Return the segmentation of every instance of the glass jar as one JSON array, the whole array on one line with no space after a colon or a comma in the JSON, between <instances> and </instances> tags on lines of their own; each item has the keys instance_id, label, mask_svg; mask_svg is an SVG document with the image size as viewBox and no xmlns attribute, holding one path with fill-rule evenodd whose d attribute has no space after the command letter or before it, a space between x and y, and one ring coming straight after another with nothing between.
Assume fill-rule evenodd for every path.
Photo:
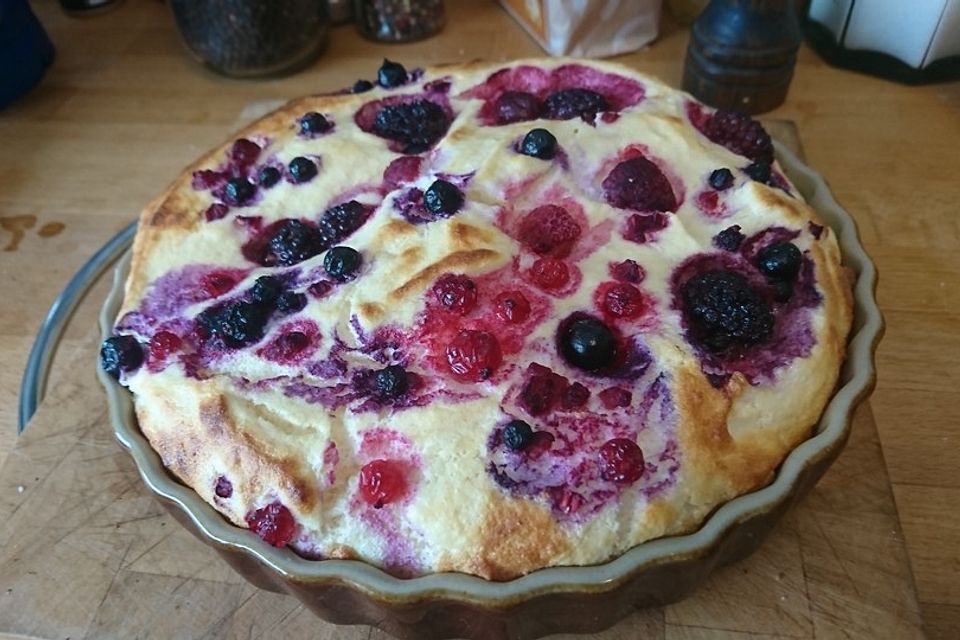
<instances>
[{"instance_id":1,"label":"glass jar","mask_svg":"<svg viewBox=\"0 0 960 640\"><path fill-rule=\"evenodd\" d=\"M445 16L443 0L354 0L354 16L361 34L368 38L379 41L396 43L413 41L423 39L433 35L440 31L444 24Z\"/></svg>"}]
</instances>

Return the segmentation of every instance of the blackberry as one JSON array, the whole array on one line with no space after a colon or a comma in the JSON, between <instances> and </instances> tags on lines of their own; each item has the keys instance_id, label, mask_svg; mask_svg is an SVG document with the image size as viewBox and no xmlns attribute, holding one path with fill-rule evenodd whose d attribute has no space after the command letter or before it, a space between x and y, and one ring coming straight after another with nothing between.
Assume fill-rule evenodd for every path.
<instances>
[{"instance_id":1,"label":"blackberry","mask_svg":"<svg viewBox=\"0 0 960 640\"><path fill-rule=\"evenodd\" d=\"M372 131L384 138L404 143L403 153L410 154L423 153L444 135L449 125L447 114L440 106L428 100L420 100L408 103L384 106L375 117Z\"/></svg>"},{"instance_id":2,"label":"blackberry","mask_svg":"<svg viewBox=\"0 0 960 640\"><path fill-rule=\"evenodd\" d=\"M512 450L517 451L521 450L528 446L534 439L534 432L530 425L526 422L520 419L516 419L509 422L501 431L501 438L506 447Z\"/></svg>"},{"instance_id":3,"label":"blackberry","mask_svg":"<svg viewBox=\"0 0 960 640\"><path fill-rule=\"evenodd\" d=\"M605 368L613 363L617 354L616 337L608 326L598 319L587 316L582 316L568 323L561 329L560 338L561 353L566 361L573 366L588 371L595 371Z\"/></svg>"},{"instance_id":4,"label":"blackberry","mask_svg":"<svg viewBox=\"0 0 960 640\"><path fill-rule=\"evenodd\" d=\"M709 183L712 188L718 190L724 190L732 186L734 179L732 172L726 168L720 168L712 172L709 178Z\"/></svg>"},{"instance_id":5,"label":"blackberry","mask_svg":"<svg viewBox=\"0 0 960 640\"><path fill-rule=\"evenodd\" d=\"M317 112L308 112L299 119L300 134L308 136L321 134L330 130L333 125L325 116Z\"/></svg>"},{"instance_id":6,"label":"blackberry","mask_svg":"<svg viewBox=\"0 0 960 640\"><path fill-rule=\"evenodd\" d=\"M463 204L464 200L463 193L453 184L445 180L439 179L434 181L424 194L424 205L426 209L435 215L443 217L449 216L457 212Z\"/></svg>"},{"instance_id":7,"label":"blackberry","mask_svg":"<svg viewBox=\"0 0 960 640\"><path fill-rule=\"evenodd\" d=\"M318 229L326 246L331 246L345 239L359 228L366 221L367 209L357 201L350 201L332 207L323 213L318 224Z\"/></svg>"},{"instance_id":8,"label":"blackberry","mask_svg":"<svg viewBox=\"0 0 960 640\"><path fill-rule=\"evenodd\" d=\"M315 227L296 219L288 219L281 224L269 241L269 249L275 259L275 264L283 266L290 266L301 262L321 253L327 247L321 234Z\"/></svg>"},{"instance_id":9,"label":"blackberry","mask_svg":"<svg viewBox=\"0 0 960 640\"><path fill-rule=\"evenodd\" d=\"M711 116L702 126L701 131L712 141L725 147L736 154L744 156L754 161L769 164L773 162L773 145L770 137L761 124L743 113L721 110Z\"/></svg>"},{"instance_id":10,"label":"blackberry","mask_svg":"<svg viewBox=\"0 0 960 640\"><path fill-rule=\"evenodd\" d=\"M271 166L263 166L258 173L258 182L261 187L268 188L276 184L280 179L282 175L278 168Z\"/></svg>"},{"instance_id":11,"label":"blackberry","mask_svg":"<svg viewBox=\"0 0 960 640\"><path fill-rule=\"evenodd\" d=\"M353 279L360 268L363 261L361 254L353 248L345 246L337 246L330 249L324 257L324 267L328 275L333 279L341 282Z\"/></svg>"},{"instance_id":12,"label":"blackberry","mask_svg":"<svg viewBox=\"0 0 960 640\"><path fill-rule=\"evenodd\" d=\"M390 365L380 370L375 373L374 380L377 393L381 398L395 398L400 396L407 392L409 385L406 369L399 365Z\"/></svg>"},{"instance_id":13,"label":"blackberry","mask_svg":"<svg viewBox=\"0 0 960 640\"><path fill-rule=\"evenodd\" d=\"M121 372L128 372L136 370L142 365L144 358L143 349L135 337L128 335L121 335L108 338L102 343L100 351L100 366L106 373L114 378L119 379Z\"/></svg>"},{"instance_id":14,"label":"blackberry","mask_svg":"<svg viewBox=\"0 0 960 640\"><path fill-rule=\"evenodd\" d=\"M392 88L400 86L406 83L408 79L408 75L404 66L400 64L384 58L383 62L378 71L377 77L378 83L381 87L388 88Z\"/></svg>"},{"instance_id":15,"label":"blackberry","mask_svg":"<svg viewBox=\"0 0 960 640\"><path fill-rule=\"evenodd\" d=\"M198 316L198 321L211 335L219 338L227 348L241 348L258 342L264 336L264 328L269 318L270 312L266 306L244 301L234 301L207 309Z\"/></svg>"},{"instance_id":16,"label":"blackberry","mask_svg":"<svg viewBox=\"0 0 960 640\"><path fill-rule=\"evenodd\" d=\"M525 155L545 160L553 159L556 155L557 151L557 140L551 132L545 129L540 128L536 128L527 133L520 145L520 152Z\"/></svg>"},{"instance_id":17,"label":"blackberry","mask_svg":"<svg viewBox=\"0 0 960 640\"><path fill-rule=\"evenodd\" d=\"M770 307L742 275L730 271L712 270L692 278L682 286L681 293L683 315L689 326L689 339L712 353L720 353L737 346L745 347L763 342L772 334L774 318Z\"/></svg>"},{"instance_id":18,"label":"blackberry","mask_svg":"<svg viewBox=\"0 0 960 640\"><path fill-rule=\"evenodd\" d=\"M303 183L308 181L315 177L318 172L317 165L310 159L302 156L298 156L291 160L287 167L295 183Z\"/></svg>"},{"instance_id":19,"label":"blackberry","mask_svg":"<svg viewBox=\"0 0 960 640\"><path fill-rule=\"evenodd\" d=\"M777 280L790 283L795 279L800 269L802 258L801 251L793 244L786 241L769 245L758 252L756 262L758 269L771 280Z\"/></svg>"},{"instance_id":20,"label":"blackberry","mask_svg":"<svg viewBox=\"0 0 960 640\"><path fill-rule=\"evenodd\" d=\"M256 191L256 186L246 178L241 177L232 179L227 182L224 188L224 198L227 203L234 206L245 204L253 197Z\"/></svg>"},{"instance_id":21,"label":"blackberry","mask_svg":"<svg viewBox=\"0 0 960 640\"><path fill-rule=\"evenodd\" d=\"M573 88L558 91L548 96L545 102L544 114L548 119L565 120L581 117L587 120L591 120L600 112L609 110L609 106L605 98L598 93L590 90Z\"/></svg>"},{"instance_id":22,"label":"blackberry","mask_svg":"<svg viewBox=\"0 0 960 640\"><path fill-rule=\"evenodd\" d=\"M302 310L306 305L307 299L304 294L291 291L284 291L275 299L274 304L275 309L282 314L287 315Z\"/></svg>"},{"instance_id":23,"label":"blackberry","mask_svg":"<svg viewBox=\"0 0 960 640\"><path fill-rule=\"evenodd\" d=\"M266 275L258 278L251 289L250 294L251 301L257 304L270 306L275 302L284 291L284 285L279 279L273 276Z\"/></svg>"}]
</instances>

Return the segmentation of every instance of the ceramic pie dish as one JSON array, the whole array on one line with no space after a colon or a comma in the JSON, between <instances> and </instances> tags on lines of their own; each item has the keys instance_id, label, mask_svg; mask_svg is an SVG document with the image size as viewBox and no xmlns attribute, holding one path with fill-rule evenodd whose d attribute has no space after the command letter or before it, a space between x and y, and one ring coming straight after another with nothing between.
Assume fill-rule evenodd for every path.
<instances>
[{"instance_id":1,"label":"ceramic pie dish","mask_svg":"<svg viewBox=\"0 0 960 640\"><path fill-rule=\"evenodd\" d=\"M128 392L104 375L119 440L130 449L147 484L173 507L173 513L195 533L218 548L239 571L261 587L295 593L316 613L336 623L374 623L396 635L412 637L531 637L555 631L590 631L609 625L638 605L668 602L683 596L715 565L748 553L787 506L814 483L845 443L854 406L868 392L873 380L872 353L882 325L873 299L874 271L858 242L852 220L837 207L823 183L786 150L776 148L781 168L834 233L842 250L844 265L856 273L853 331L837 391L830 401L813 435L789 453L772 482L764 488L721 504L695 533L660 538L638 544L612 561L588 566L548 567L517 578L497 582L459 573L436 571L401 580L370 564L354 560L306 560L286 550L269 547L248 532L230 525L195 493L172 478L139 429ZM102 320L105 337L110 334L123 298L120 283L105 304ZM118 272L118 284L126 279L125 273Z\"/></svg>"}]
</instances>

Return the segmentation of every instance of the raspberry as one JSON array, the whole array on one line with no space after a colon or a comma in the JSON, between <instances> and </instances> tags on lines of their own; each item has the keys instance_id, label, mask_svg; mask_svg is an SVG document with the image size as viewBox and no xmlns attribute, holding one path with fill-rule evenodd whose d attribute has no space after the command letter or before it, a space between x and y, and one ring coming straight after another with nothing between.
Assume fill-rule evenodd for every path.
<instances>
[{"instance_id":1,"label":"raspberry","mask_svg":"<svg viewBox=\"0 0 960 640\"><path fill-rule=\"evenodd\" d=\"M407 154L417 154L427 150L446 133L449 123L449 118L441 107L428 100L418 100L410 103L383 106L377 113L372 126L373 132L381 137L399 142L404 144L403 152Z\"/></svg>"},{"instance_id":2,"label":"raspberry","mask_svg":"<svg viewBox=\"0 0 960 640\"><path fill-rule=\"evenodd\" d=\"M159 331L150 339L149 350L151 359L158 361L162 361L180 348L182 341L178 335L168 331Z\"/></svg>"},{"instance_id":3,"label":"raspberry","mask_svg":"<svg viewBox=\"0 0 960 640\"><path fill-rule=\"evenodd\" d=\"M637 263L633 260L628 259L618 263L611 263L609 269L611 276L618 281L632 283L636 284L642 282L646 275L644 269Z\"/></svg>"},{"instance_id":4,"label":"raspberry","mask_svg":"<svg viewBox=\"0 0 960 640\"><path fill-rule=\"evenodd\" d=\"M253 142L242 137L234 142L229 152L229 162L240 171L245 173L248 168L252 166L259 156L261 152L260 146Z\"/></svg>"},{"instance_id":5,"label":"raspberry","mask_svg":"<svg viewBox=\"0 0 960 640\"><path fill-rule=\"evenodd\" d=\"M291 360L310 345L310 338L304 333L300 331L290 331L280 335L270 343L265 352L266 357L271 360L282 362Z\"/></svg>"},{"instance_id":6,"label":"raspberry","mask_svg":"<svg viewBox=\"0 0 960 640\"><path fill-rule=\"evenodd\" d=\"M547 414L552 411L566 390L568 385L567 379L544 366L533 363L527 368L528 378L521 389L518 396L518 402L530 416L537 416Z\"/></svg>"},{"instance_id":7,"label":"raspberry","mask_svg":"<svg viewBox=\"0 0 960 640\"><path fill-rule=\"evenodd\" d=\"M626 227L623 233L623 237L628 240L641 244L652 241L655 237L657 232L665 228L669 225L669 218L665 213L658 212L647 214L634 214L629 217L626 223Z\"/></svg>"},{"instance_id":8,"label":"raspberry","mask_svg":"<svg viewBox=\"0 0 960 640\"><path fill-rule=\"evenodd\" d=\"M496 316L504 322L511 324L523 323L529 316L531 309L529 302L525 296L520 292L516 291L507 291L498 295L494 302Z\"/></svg>"},{"instance_id":9,"label":"raspberry","mask_svg":"<svg viewBox=\"0 0 960 640\"><path fill-rule=\"evenodd\" d=\"M248 527L262 539L266 542L276 547L284 547L293 539L296 528L296 523L292 514L286 506L276 501L247 514L245 518Z\"/></svg>"},{"instance_id":10,"label":"raspberry","mask_svg":"<svg viewBox=\"0 0 960 640\"><path fill-rule=\"evenodd\" d=\"M754 120L747 115L737 112L720 110L707 119L698 127L703 134L713 142L718 144L737 154L762 163L770 164L773 160L773 145L770 137L760 123Z\"/></svg>"},{"instance_id":11,"label":"raspberry","mask_svg":"<svg viewBox=\"0 0 960 640\"><path fill-rule=\"evenodd\" d=\"M645 310L646 302L642 293L635 287L626 283L604 283L598 290L598 301L601 308L606 314L618 318L634 318L638 316Z\"/></svg>"},{"instance_id":12,"label":"raspberry","mask_svg":"<svg viewBox=\"0 0 960 640\"><path fill-rule=\"evenodd\" d=\"M598 395L601 402L607 410L612 410L618 408L628 407L632 400L632 393L619 387L612 387L602 390Z\"/></svg>"},{"instance_id":13,"label":"raspberry","mask_svg":"<svg viewBox=\"0 0 960 640\"><path fill-rule=\"evenodd\" d=\"M740 274L728 271L712 270L695 277L684 284L681 290L683 315L689 326L689 337L692 342L714 353L724 352L734 346L750 346L766 340L772 334L774 318L770 307Z\"/></svg>"},{"instance_id":14,"label":"raspberry","mask_svg":"<svg viewBox=\"0 0 960 640\"><path fill-rule=\"evenodd\" d=\"M568 410L580 407L586 404L590 396L590 391L585 386L578 382L574 382L565 390L561 399L561 405L564 409Z\"/></svg>"},{"instance_id":15,"label":"raspberry","mask_svg":"<svg viewBox=\"0 0 960 640\"><path fill-rule=\"evenodd\" d=\"M542 109L540 101L535 95L529 93L517 91L506 91L497 98L494 106L497 123L501 125L537 119Z\"/></svg>"},{"instance_id":16,"label":"raspberry","mask_svg":"<svg viewBox=\"0 0 960 640\"><path fill-rule=\"evenodd\" d=\"M433 292L438 302L445 310L462 315L467 315L477 304L477 286L467 275L448 273L440 277L433 287Z\"/></svg>"},{"instance_id":17,"label":"raspberry","mask_svg":"<svg viewBox=\"0 0 960 640\"><path fill-rule=\"evenodd\" d=\"M478 330L461 330L446 348L446 355L450 371L457 377L466 381L479 382L490 378L502 362L502 353L497 339L490 333Z\"/></svg>"},{"instance_id":18,"label":"raspberry","mask_svg":"<svg viewBox=\"0 0 960 640\"><path fill-rule=\"evenodd\" d=\"M229 212L229 207L222 203L213 203L204 211L204 217L206 221L210 222L224 218Z\"/></svg>"},{"instance_id":19,"label":"raspberry","mask_svg":"<svg viewBox=\"0 0 960 640\"><path fill-rule=\"evenodd\" d=\"M532 279L536 284L545 289L559 289L568 283L570 275L567 265L561 260L546 257L536 260L530 269L530 275Z\"/></svg>"},{"instance_id":20,"label":"raspberry","mask_svg":"<svg viewBox=\"0 0 960 640\"><path fill-rule=\"evenodd\" d=\"M394 190L402 184L414 181L419 175L421 166L423 159L418 156L402 156L392 161L383 172L383 189L388 192Z\"/></svg>"},{"instance_id":21,"label":"raspberry","mask_svg":"<svg viewBox=\"0 0 960 640\"><path fill-rule=\"evenodd\" d=\"M573 88L558 91L548 96L545 102L544 116L549 119L566 120L581 117L587 120L593 120L598 112L609 110L609 106L605 98L598 93L590 90Z\"/></svg>"},{"instance_id":22,"label":"raspberry","mask_svg":"<svg viewBox=\"0 0 960 640\"><path fill-rule=\"evenodd\" d=\"M568 255L573 245L581 234L581 227L564 208L556 205L545 205L535 209L526 215L520 223L518 233L518 240L539 255L551 255L557 257L563 257Z\"/></svg>"},{"instance_id":23,"label":"raspberry","mask_svg":"<svg viewBox=\"0 0 960 640\"><path fill-rule=\"evenodd\" d=\"M203 289L211 298L220 296L232 290L237 285L237 278L227 272L219 271L212 271L202 278L201 285Z\"/></svg>"},{"instance_id":24,"label":"raspberry","mask_svg":"<svg viewBox=\"0 0 960 640\"><path fill-rule=\"evenodd\" d=\"M625 484L634 482L642 477L645 471L644 459L641 449L634 441L624 438L615 438L606 442L600 449L599 453L600 475L604 480L620 484Z\"/></svg>"},{"instance_id":25,"label":"raspberry","mask_svg":"<svg viewBox=\"0 0 960 640\"><path fill-rule=\"evenodd\" d=\"M659 212L676 211L678 205L671 184L657 165L644 157L640 156L619 163L601 183L606 201L614 207L645 212L661 211Z\"/></svg>"},{"instance_id":26,"label":"raspberry","mask_svg":"<svg viewBox=\"0 0 960 640\"><path fill-rule=\"evenodd\" d=\"M405 495L408 489L403 464L395 460L377 459L363 466L360 471L359 485L360 495L363 500L374 508L379 509L385 505L399 500Z\"/></svg>"}]
</instances>

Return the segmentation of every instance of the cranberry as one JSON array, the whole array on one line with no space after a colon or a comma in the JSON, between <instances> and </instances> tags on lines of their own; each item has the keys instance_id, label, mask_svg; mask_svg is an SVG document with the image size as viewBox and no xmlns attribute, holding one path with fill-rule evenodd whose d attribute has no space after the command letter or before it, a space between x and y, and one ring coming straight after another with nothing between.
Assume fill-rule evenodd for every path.
<instances>
[{"instance_id":1,"label":"cranberry","mask_svg":"<svg viewBox=\"0 0 960 640\"><path fill-rule=\"evenodd\" d=\"M540 258L531 266L530 275L533 281L539 286L545 289L559 289L568 283L570 276L568 266L561 260L550 258Z\"/></svg>"},{"instance_id":2,"label":"cranberry","mask_svg":"<svg viewBox=\"0 0 960 640\"><path fill-rule=\"evenodd\" d=\"M359 482L360 496L366 503L378 509L389 503L395 502L402 498L408 490L405 471L402 463L394 460L378 459L370 462L361 468Z\"/></svg>"},{"instance_id":3,"label":"cranberry","mask_svg":"<svg viewBox=\"0 0 960 640\"><path fill-rule=\"evenodd\" d=\"M467 381L479 382L490 378L502 362L502 354L500 346L495 336L487 332L478 330L461 330L446 348L446 355L450 371L458 378Z\"/></svg>"},{"instance_id":4,"label":"cranberry","mask_svg":"<svg viewBox=\"0 0 960 640\"><path fill-rule=\"evenodd\" d=\"M226 499L231 497L233 492L233 487L231 482L224 476L219 476L215 485L215 493L218 497Z\"/></svg>"},{"instance_id":5,"label":"cranberry","mask_svg":"<svg viewBox=\"0 0 960 640\"><path fill-rule=\"evenodd\" d=\"M532 120L539 117L541 110L541 105L539 100L536 96L529 93L517 91L506 91L498 97L494 106L497 123L502 125L522 121Z\"/></svg>"},{"instance_id":6,"label":"cranberry","mask_svg":"<svg viewBox=\"0 0 960 640\"><path fill-rule=\"evenodd\" d=\"M445 310L466 316L477 304L477 286L468 276L460 274L445 274L433 285L433 292L438 302Z\"/></svg>"},{"instance_id":7,"label":"cranberry","mask_svg":"<svg viewBox=\"0 0 960 640\"><path fill-rule=\"evenodd\" d=\"M646 305L643 294L633 285L625 283L606 283L600 287L599 303L602 309L606 314L619 318L635 318L643 312Z\"/></svg>"},{"instance_id":8,"label":"cranberry","mask_svg":"<svg viewBox=\"0 0 960 640\"><path fill-rule=\"evenodd\" d=\"M171 354L179 349L182 343L181 337L169 331L159 331L150 339L149 350L151 358L158 361L164 360Z\"/></svg>"},{"instance_id":9,"label":"cranberry","mask_svg":"<svg viewBox=\"0 0 960 640\"><path fill-rule=\"evenodd\" d=\"M519 225L518 240L539 255L552 255L556 257L564 257L569 253L573 245L581 234L581 227L564 208L556 205L545 205L535 209L525 216Z\"/></svg>"},{"instance_id":10,"label":"cranberry","mask_svg":"<svg viewBox=\"0 0 960 640\"><path fill-rule=\"evenodd\" d=\"M601 183L606 201L614 207L645 212L661 211L659 212L676 211L678 204L671 185L659 167L645 157L639 156L619 163Z\"/></svg>"},{"instance_id":11,"label":"cranberry","mask_svg":"<svg viewBox=\"0 0 960 640\"><path fill-rule=\"evenodd\" d=\"M628 407L631 403L632 399L632 393L619 387L612 387L603 390L597 395L606 409L611 410L618 408Z\"/></svg>"},{"instance_id":12,"label":"cranberry","mask_svg":"<svg viewBox=\"0 0 960 640\"><path fill-rule=\"evenodd\" d=\"M513 324L518 324L523 322L529 317L531 310L529 302L522 292L516 291L506 291L499 294L495 300L495 312L498 318L506 323Z\"/></svg>"},{"instance_id":13,"label":"cranberry","mask_svg":"<svg viewBox=\"0 0 960 640\"><path fill-rule=\"evenodd\" d=\"M621 484L631 483L641 478L645 471L643 455L641 449L634 441L624 438L616 438L608 441L602 446L599 452L600 474L604 480Z\"/></svg>"},{"instance_id":14,"label":"cranberry","mask_svg":"<svg viewBox=\"0 0 960 640\"><path fill-rule=\"evenodd\" d=\"M296 528L296 523L294 517L287 507L277 500L261 508L247 514L245 518L248 527L262 539L266 542L276 547L284 547L293 539Z\"/></svg>"},{"instance_id":15,"label":"cranberry","mask_svg":"<svg viewBox=\"0 0 960 640\"><path fill-rule=\"evenodd\" d=\"M642 282L646 275L644 269L637 263L633 260L628 259L618 263L611 263L609 269L611 276L618 281L636 284Z\"/></svg>"}]
</instances>

